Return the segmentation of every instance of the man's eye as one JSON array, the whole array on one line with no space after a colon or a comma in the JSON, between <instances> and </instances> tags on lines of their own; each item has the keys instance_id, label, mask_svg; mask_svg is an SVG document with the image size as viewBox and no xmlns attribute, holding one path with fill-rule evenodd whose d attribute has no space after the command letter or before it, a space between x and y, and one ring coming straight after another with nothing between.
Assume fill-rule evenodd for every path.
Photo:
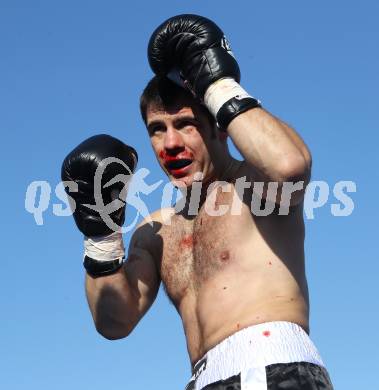
<instances>
[{"instance_id":1,"label":"man's eye","mask_svg":"<svg viewBox=\"0 0 379 390\"><path fill-rule=\"evenodd\" d=\"M164 127L162 126L151 126L153 127L149 127L149 133L152 135L159 133L164 131Z\"/></svg>"},{"instance_id":2,"label":"man's eye","mask_svg":"<svg viewBox=\"0 0 379 390\"><path fill-rule=\"evenodd\" d=\"M183 121L178 124L178 128L194 127L196 125L191 121Z\"/></svg>"}]
</instances>

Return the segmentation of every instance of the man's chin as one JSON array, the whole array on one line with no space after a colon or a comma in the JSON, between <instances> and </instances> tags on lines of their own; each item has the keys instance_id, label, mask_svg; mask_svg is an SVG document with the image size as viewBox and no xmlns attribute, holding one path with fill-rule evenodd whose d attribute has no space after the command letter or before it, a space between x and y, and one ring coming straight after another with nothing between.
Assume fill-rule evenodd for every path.
<instances>
[{"instance_id":1,"label":"man's chin","mask_svg":"<svg viewBox=\"0 0 379 390\"><path fill-rule=\"evenodd\" d=\"M193 174L193 173L185 175L178 177L179 176L169 175L169 177L171 182L175 187L179 189L182 188L188 188L192 186L195 182L199 182L203 180L203 176L201 172L197 172Z\"/></svg>"},{"instance_id":2,"label":"man's chin","mask_svg":"<svg viewBox=\"0 0 379 390\"><path fill-rule=\"evenodd\" d=\"M194 181L192 175L190 176L184 176L179 178L177 177L170 176L170 180L173 186L174 186L179 189L183 188L187 188L191 186Z\"/></svg>"}]
</instances>

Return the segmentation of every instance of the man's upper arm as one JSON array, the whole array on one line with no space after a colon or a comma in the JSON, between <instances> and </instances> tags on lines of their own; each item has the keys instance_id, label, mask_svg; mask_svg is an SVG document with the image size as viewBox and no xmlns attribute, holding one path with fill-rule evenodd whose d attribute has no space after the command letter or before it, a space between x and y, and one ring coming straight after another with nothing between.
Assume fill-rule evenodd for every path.
<instances>
[{"instance_id":1,"label":"man's upper arm","mask_svg":"<svg viewBox=\"0 0 379 390\"><path fill-rule=\"evenodd\" d=\"M153 243L157 239L153 237L154 233L152 228L145 222L138 226L133 235L130 242L127 261L125 265L125 273L134 299L138 309L140 319L151 306L157 295L160 284L160 277L157 265L158 258L154 258Z\"/></svg>"},{"instance_id":2,"label":"man's upper arm","mask_svg":"<svg viewBox=\"0 0 379 390\"><path fill-rule=\"evenodd\" d=\"M288 181L288 183L282 183L278 182L276 185L272 184L271 191L268 191L270 187L268 184L270 181L260 173L257 169L247 162L243 160L238 176L240 177L244 176L251 185L250 191L252 191L252 196L262 200L272 202L278 205L288 206L291 207L300 204L303 200L306 187L309 181L309 177L302 181L296 182Z\"/></svg>"}]
</instances>

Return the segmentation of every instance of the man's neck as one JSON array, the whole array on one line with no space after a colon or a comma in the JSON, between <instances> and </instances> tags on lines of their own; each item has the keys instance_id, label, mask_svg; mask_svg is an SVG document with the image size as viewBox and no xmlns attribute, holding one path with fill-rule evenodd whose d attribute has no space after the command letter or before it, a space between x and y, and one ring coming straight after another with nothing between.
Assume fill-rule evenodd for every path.
<instances>
[{"instance_id":1,"label":"man's neck","mask_svg":"<svg viewBox=\"0 0 379 390\"><path fill-rule=\"evenodd\" d=\"M191 186L187 187L184 189L180 189L183 195L183 197L177 205L180 210L178 213L186 218L193 218L198 214L199 210L205 202L209 193L214 185L219 182L225 182L229 183L234 181L237 171L241 164L241 161L230 158L227 165L225 165L224 169L218 169L213 176L203 179L201 174L198 175L201 179L194 181Z\"/></svg>"}]
</instances>

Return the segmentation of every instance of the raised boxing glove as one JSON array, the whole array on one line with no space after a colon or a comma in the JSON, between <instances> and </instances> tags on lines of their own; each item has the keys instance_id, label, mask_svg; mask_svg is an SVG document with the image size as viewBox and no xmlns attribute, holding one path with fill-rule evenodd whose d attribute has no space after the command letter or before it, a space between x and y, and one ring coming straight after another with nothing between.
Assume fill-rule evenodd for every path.
<instances>
[{"instance_id":1,"label":"raised boxing glove","mask_svg":"<svg viewBox=\"0 0 379 390\"><path fill-rule=\"evenodd\" d=\"M63 181L72 181L76 183L78 191L68 193L75 201L74 217L76 225L85 236L85 248L84 265L87 271L94 276L106 275L116 271L122 265L125 254L122 239L121 229L125 218L125 209L126 187L136 166L138 157L134 149L115 138L108 135L101 134L89 138L81 143L67 155L62 164L61 175Z\"/></svg>"},{"instance_id":2,"label":"raised boxing glove","mask_svg":"<svg viewBox=\"0 0 379 390\"><path fill-rule=\"evenodd\" d=\"M222 78L229 77L240 82L240 72L238 64L221 29L213 22L205 17L189 14L183 14L171 18L162 23L153 33L148 44L148 55L149 63L153 71L158 75L164 76L169 75L171 71L179 70L180 76L185 84L198 98L203 99L206 89L214 82Z\"/></svg>"},{"instance_id":3,"label":"raised boxing glove","mask_svg":"<svg viewBox=\"0 0 379 390\"><path fill-rule=\"evenodd\" d=\"M181 80L182 84L204 103L217 120L220 128L225 130L230 122L234 117L251 108L260 107L260 102L249 95L239 86L240 76L239 66L221 29L213 22L205 17L189 14L183 14L171 18L162 23L153 33L148 44L148 60L153 71L159 76L166 76L177 82Z\"/></svg>"}]
</instances>

